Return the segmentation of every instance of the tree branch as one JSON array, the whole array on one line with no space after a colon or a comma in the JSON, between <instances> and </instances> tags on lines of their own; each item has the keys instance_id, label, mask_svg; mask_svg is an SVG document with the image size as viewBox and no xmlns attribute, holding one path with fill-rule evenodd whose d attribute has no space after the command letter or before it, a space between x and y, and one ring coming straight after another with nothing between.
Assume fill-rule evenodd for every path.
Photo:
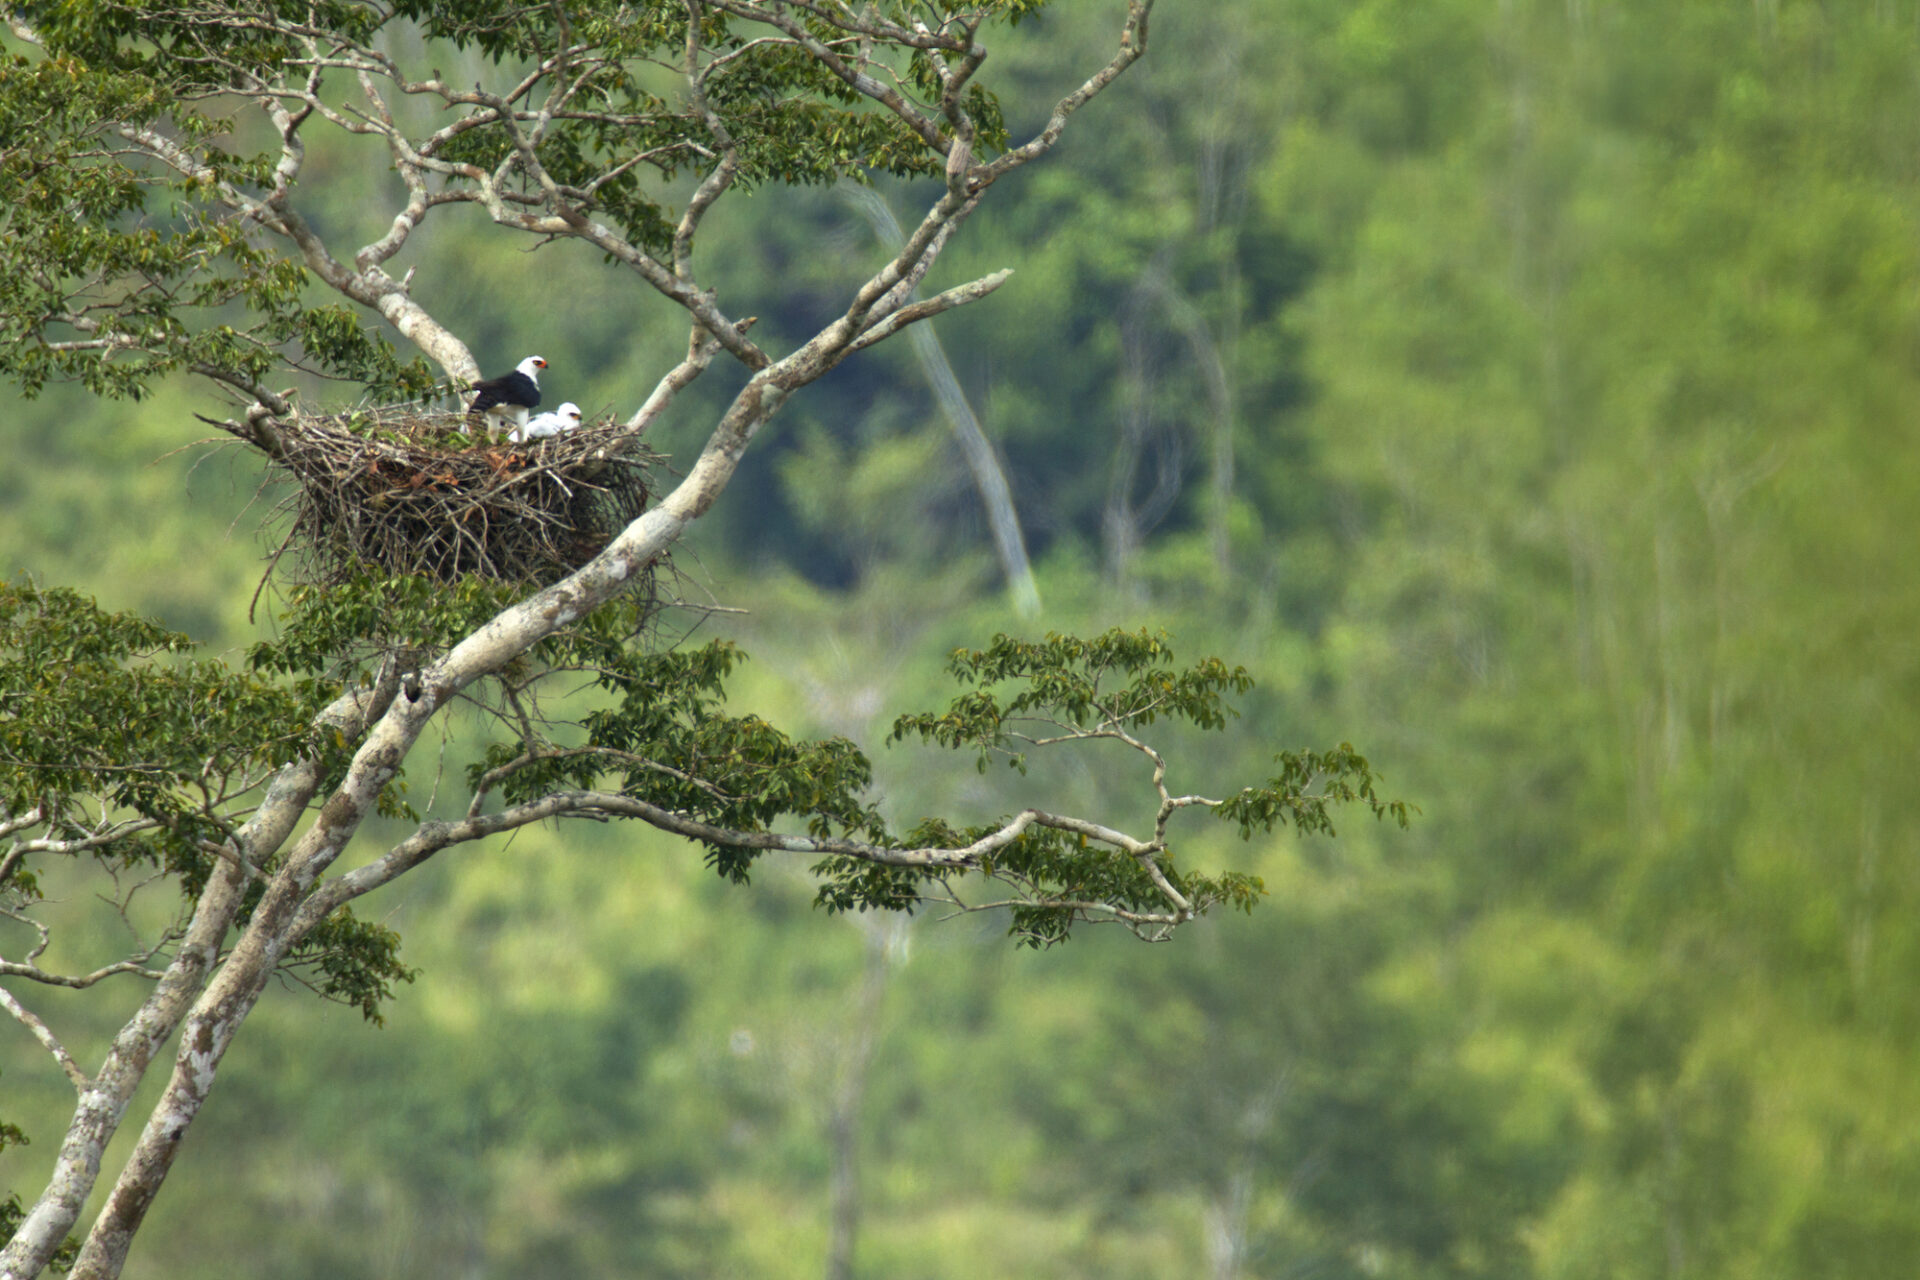
<instances>
[{"instance_id":1,"label":"tree branch","mask_svg":"<svg viewBox=\"0 0 1920 1280\"><path fill-rule=\"evenodd\" d=\"M1193 905L1168 882L1155 861L1164 845L1142 841L1098 822L1027 808L973 843L956 848L891 846L844 838L825 838L727 828L617 792L583 790L556 792L492 815L472 816L455 822L428 822L383 857L325 883L299 908L294 935L302 937L340 906L388 883L445 849L551 818L574 817L624 817L637 819L663 831L723 847L822 856L847 856L879 865L930 870L980 870L988 860L1034 826L1056 829L1113 847L1139 862L1176 911L1164 921L1152 916L1138 917L1145 923L1177 922L1191 917ZM1064 905L1042 897L1034 905Z\"/></svg>"},{"instance_id":2,"label":"tree branch","mask_svg":"<svg viewBox=\"0 0 1920 1280\"><path fill-rule=\"evenodd\" d=\"M721 162L698 186L675 230L673 245L674 272L681 280L691 282L693 278L691 254L693 238L705 213L732 184L739 168L738 149L727 126L709 104L704 81L718 61L703 69L699 65L702 0L686 0L688 19L685 74L691 99L721 151Z\"/></svg>"},{"instance_id":3,"label":"tree branch","mask_svg":"<svg viewBox=\"0 0 1920 1280\"><path fill-rule=\"evenodd\" d=\"M242 867L247 858L259 865L289 837L325 775L318 761L300 759L276 774L260 807L234 837L243 859L221 862L207 882L172 960L148 997L121 1028L70 1121L47 1186L0 1255L0 1280L25 1280L38 1275L72 1229L97 1180L102 1156L149 1064L179 1026L218 960L220 945L239 910L248 879ZM347 732L362 733L368 706L368 692L356 689L346 692L317 717L317 722Z\"/></svg>"},{"instance_id":4,"label":"tree branch","mask_svg":"<svg viewBox=\"0 0 1920 1280\"><path fill-rule=\"evenodd\" d=\"M683 480L577 573L503 610L428 665L398 694L345 694L322 714L355 749L328 795L319 790L329 775L315 760L296 760L274 775L262 804L234 836L235 857L220 859L156 988L119 1034L75 1111L48 1186L0 1257L0 1280L35 1275L75 1221L97 1178L100 1158L150 1060L178 1032L171 1077L88 1237L76 1275L113 1277L206 1097L231 1039L290 950L338 904L389 880L446 846L554 816L623 816L724 846L850 856L886 865L933 869L975 867L1037 824L1101 841L1152 866L1156 847L1095 823L1028 809L964 849L908 848L725 829L615 793L572 791L464 822L430 823L370 865L324 880L430 722L473 684L626 591L723 491L753 439L793 391L819 377L847 354L936 311L983 295L999 282L993 276L919 305L907 301L985 185L1050 148L1070 113L1105 87L1143 48L1148 0L1132 0L1121 55L1057 107L1047 129L1012 158L974 168L969 138L948 138L927 114L814 34L796 14L739 0L705 0L716 8L781 30L844 84L890 111L948 163L947 186L900 251L859 289L844 313L798 350L777 361L759 349L691 278L692 235L679 237L671 269L610 228L567 207L568 194L529 152L539 131L562 114L581 81L554 89L541 114L526 116L517 104L559 65L544 58L504 97L455 93L432 81L395 84L476 110L407 152L409 202L388 232L344 265L294 206L290 192L305 160L300 128L315 113L357 133L385 133L397 160L403 154L376 95L373 116L348 121L319 93L323 68L351 63L354 73L390 74L378 60L315 30L303 88L239 82L270 118L282 142L271 191L258 204L263 225L286 235L322 282L389 321L453 376L471 381L479 371L465 345L380 271L432 203L470 196L441 191L419 200L426 172L477 184L477 199L501 226L580 239L608 253L689 312L696 326L685 356L634 415L637 432L704 368L717 343L751 369ZM436 154L469 129L492 125L507 132L515 150L493 175ZM253 875L270 866L269 881L231 952L219 952ZM918 34L916 48L946 49L972 58L971 42L943 32ZM543 189L544 198L502 189L516 163ZM717 186L690 228L725 188L725 157L706 181ZM546 216L523 211L544 201Z\"/></svg>"},{"instance_id":5,"label":"tree branch","mask_svg":"<svg viewBox=\"0 0 1920 1280\"><path fill-rule=\"evenodd\" d=\"M945 156L949 148L948 142L932 119L920 111L900 93L863 72L851 67L833 50L808 31L804 23L779 10L737 0L708 0L714 7L748 20L776 27L805 49L835 76L855 91L879 103L908 125L935 153Z\"/></svg>"},{"instance_id":6,"label":"tree branch","mask_svg":"<svg viewBox=\"0 0 1920 1280\"><path fill-rule=\"evenodd\" d=\"M1012 269L1003 269L984 277L899 309L871 327L847 348L849 355L886 339L910 325L983 298L995 291L1011 277Z\"/></svg>"},{"instance_id":7,"label":"tree branch","mask_svg":"<svg viewBox=\"0 0 1920 1280\"><path fill-rule=\"evenodd\" d=\"M623 426L626 433L636 436L644 432L672 402L678 393L703 373L720 347L719 340L697 324L691 332L687 354L678 365L664 375L641 406ZM749 319L736 326L742 330L753 322Z\"/></svg>"},{"instance_id":8,"label":"tree branch","mask_svg":"<svg viewBox=\"0 0 1920 1280\"><path fill-rule=\"evenodd\" d=\"M25 1026L56 1060L78 1092L84 1093L90 1083L71 1055L45 1022L24 1007L13 994L4 987L0 987L0 1005Z\"/></svg>"},{"instance_id":9,"label":"tree branch","mask_svg":"<svg viewBox=\"0 0 1920 1280\"><path fill-rule=\"evenodd\" d=\"M1107 65L1086 80L1077 90L1060 100L1042 131L1026 143L975 169L971 176L976 185L990 184L1011 171L1045 155L1056 144L1072 114L1101 92L1146 52L1149 19L1154 0L1129 0L1129 12L1121 34L1119 50Z\"/></svg>"},{"instance_id":10,"label":"tree branch","mask_svg":"<svg viewBox=\"0 0 1920 1280\"><path fill-rule=\"evenodd\" d=\"M35 964L8 961L0 957L0 976L23 978L44 985L75 989L85 989L113 976L130 973L153 980L159 980L164 973L146 968L144 963L160 948L156 948L143 957L119 962L82 975L68 975L51 973L41 969Z\"/></svg>"}]
</instances>

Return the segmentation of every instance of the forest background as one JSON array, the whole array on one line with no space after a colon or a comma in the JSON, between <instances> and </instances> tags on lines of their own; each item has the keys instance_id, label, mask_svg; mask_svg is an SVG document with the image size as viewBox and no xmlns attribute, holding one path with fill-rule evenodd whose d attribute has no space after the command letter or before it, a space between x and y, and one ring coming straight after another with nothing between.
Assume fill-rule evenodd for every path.
<instances>
[{"instance_id":1,"label":"forest background","mask_svg":"<svg viewBox=\"0 0 1920 1280\"><path fill-rule=\"evenodd\" d=\"M817 1276L838 1256L869 1277L1899 1277L1920 1260L1920 643L1920 446L1920 4L1739 0L1222 0L1160 13L1152 53L1050 161L973 219L940 268L954 280L1016 267L998 296L937 322L960 387L1005 460L1043 603L1021 616L928 369L904 341L865 354L790 404L677 559L753 656L735 706L878 748L894 711L935 701L946 651L1004 630L1164 627L1186 657L1221 652L1261 681L1243 719L1182 751L1246 775L1281 748L1350 737L1422 812L1410 832L1353 821L1338 838L1252 849L1271 901L1150 948L1096 931L1048 954L1011 950L990 923L826 918L796 870L731 889L674 840L599 829L534 830L430 866L377 904L420 972L376 1029L297 990L268 995L141 1239L130 1277ZM206 446L186 389L127 405L55 390L0 417L0 564L240 650L265 547L252 458ZM684 344L684 322L583 254L488 252L439 225L415 249L436 310L459 315L489 371L542 352L551 401L627 410ZM707 232L725 296L750 300L768 333L801 334L879 244L860 204L829 190L766 193ZM8 1115L42 1143L6 1153L0 1187L39 1187L69 1096L53 1063L18 1029L0 1039ZM1099 5L1059 5L1019 28L1016 115L1036 116L1109 34ZM875 761L901 810L1016 808L1020 779L937 774L900 746ZM306 188L335 226L358 227L369 182L315 150ZM696 387L652 443L684 452L725 388ZM1116 783L1090 766L1049 780L1097 799ZM91 1015L53 993L42 1001L71 1027Z\"/></svg>"}]
</instances>

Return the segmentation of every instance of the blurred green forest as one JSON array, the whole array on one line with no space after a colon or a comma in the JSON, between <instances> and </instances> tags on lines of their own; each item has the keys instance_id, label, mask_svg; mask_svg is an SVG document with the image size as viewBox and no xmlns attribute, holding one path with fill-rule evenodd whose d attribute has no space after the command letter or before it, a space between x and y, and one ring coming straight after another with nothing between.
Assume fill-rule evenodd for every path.
<instances>
[{"instance_id":1,"label":"blurred green forest","mask_svg":"<svg viewBox=\"0 0 1920 1280\"><path fill-rule=\"evenodd\" d=\"M419 975L377 1029L294 988L263 1000L132 1257L133 1277L823 1276L836 1170L858 1172L856 1276L1907 1279L1920 1258L1920 576L1908 557L1920 517L1920 5L1910 0L1219 0L1157 11L1152 55L1077 122L1053 160L997 189L940 266L945 285L1012 265L1001 293L938 321L962 388L1004 457L1045 602L1037 619L1014 615L973 486L934 393L905 341L863 355L791 403L679 559L693 593L748 612L707 621L755 655L735 700L797 731L846 733L870 748L897 811L1006 812L1046 786L1122 807L1141 781L1092 756L1035 779L950 773L915 748L879 749L893 713L933 703L946 650L1005 630L1165 627L1187 657L1219 652L1261 681L1240 722L1173 747L1196 781L1253 774L1276 749L1350 737L1423 814L1408 832L1351 821L1339 839L1252 849L1271 901L1151 948L1097 931L1054 953L1015 952L991 925L829 918L811 909L800 867L731 889L674 841L574 825L448 855L366 907L402 932ZM272 495L241 450L202 445L186 386L133 405L53 391L0 417L0 569L77 587L233 650L247 643ZM685 345L683 322L590 255L502 248L479 224L427 226L404 254L430 311L462 317L487 369L542 352L552 399L630 410ZM728 305L774 347L810 329L880 247L845 193L764 191L715 219L706 251ZM1009 118L1031 125L1111 36L1108 6L1060 3L1018 28ZM0 1160L0 1186L38 1191L72 1097L53 1063L18 1027L0 1039L7 1113L38 1142ZM303 188L331 227L381 224L380 175L316 150ZM653 442L689 458L730 385L717 365ZM44 1011L94 1053L118 1019L53 992ZM428 803L436 762L415 757L415 801Z\"/></svg>"}]
</instances>

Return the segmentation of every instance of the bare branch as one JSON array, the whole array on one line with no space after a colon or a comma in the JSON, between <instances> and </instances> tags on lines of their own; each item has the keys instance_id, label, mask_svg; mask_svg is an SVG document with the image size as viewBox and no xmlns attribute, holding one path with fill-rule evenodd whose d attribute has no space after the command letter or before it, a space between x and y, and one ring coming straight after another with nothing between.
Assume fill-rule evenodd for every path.
<instances>
[{"instance_id":1,"label":"bare branch","mask_svg":"<svg viewBox=\"0 0 1920 1280\"><path fill-rule=\"evenodd\" d=\"M745 323L731 320L719 308L711 291L699 289L692 281L683 279L609 226L571 211L550 216L517 213L505 207L507 202L496 193L489 197L488 210L497 223L541 234L585 240L635 271L655 290L687 309L701 326L715 335L724 348L755 372L768 370L774 362L765 352L744 337Z\"/></svg>"},{"instance_id":2,"label":"bare branch","mask_svg":"<svg viewBox=\"0 0 1920 1280\"><path fill-rule=\"evenodd\" d=\"M624 425L624 429L634 435L642 434L671 403L680 391L693 382L709 365L714 355L720 348L719 340L703 328L696 326L690 335L688 351L683 360L665 375L635 413ZM747 319L738 326L743 331L753 320Z\"/></svg>"},{"instance_id":3,"label":"bare branch","mask_svg":"<svg viewBox=\"0 0 1920 1280\"><path fill-rule=\"evenodd\" d=\"M13 994L4 987L0 987L0 1005L25 1026L56 1060L77 1091L84 1092L90 1083L74 1059L44 1021L23 1006Z\"/></svg>"},{"instance_id":4,"label":"bare branch","mask_svg":"<svg viewBox=\"0 0 1920 1280\"><path fill-rule=\"evenodd\" d=\"M155 952L149 952L146 956L121 962L101 968L84 975L67 975L51 973L41 969L36 964L13 962L0 958L0 976L18 977L45 985L74 989L85 989L113 976L129 973L156 981L164 975L160 972L146 968L145 963Z\"/></svg>"},{"instance_id":5,"label":"bare branch","mask_svg":"<svg viewBox=\"0 0 1920 1280\"><path fill-rule=\"evenodd\" d=\"M1146 52L1149 18L1154 0L1129 0L1129 13L1121 35L1119 49L1107 65L1090 77L1077 90L1060 100L1042 131L1026 143L975 169L971 176L977 185L989 184L1007 173L1044 155L1056 144L1072 114L1101 92Z\"/></svg>"},{"instance_id":6,"label":"bare branch","mask_svg":"<svg viewBox=\"0 0 1920 1280\"><path fill-rule=\"evenodd\" d=\"M813 0L791 0L795 7L804 9L823 21L839 29L894 45L934 50L964 51L967 46L967 38L946 35L930 31L920 22L910 29L881 19L868 8L864 16L856 14L845 4L830 7Z\"/></svg>"},{"instance_id":7,"label":"bare branch","mask_svg":"<svg viewBox=\"0 0 1920 1280\"><path fill-rule=\"evenodd\" d=\"M1002 270L897 310L875 325L849 346L848 353L856 352L884 340L910 325L963 305L980 300L999 288L1012 274L1011 268Z\"/></svg>"},{"instance_id":8,"label":"bare branch","mask_svg":"<svg viewBox=\"0 0 1920 1280\"><path fill-rule=\"evenodd\" d=\"M1192 919L1191 913L1183 910L1163 913L1129 911L1104 902L1082 900L1024 897L980 903L967 903L957 899L922 899L926 901L947 901L955 908L954 915L1022 908L1040 908L1068 910L1088 917L1089 923L1099 923L1103 920L1137 926L1156 926L1155 940L1162 938L1173 928Z\"/></svg>"},{"instance_id":9,"label":"bare branch","mask_svg":"<svg viewBox=\"0 0 1920 1280\"><path fill-rule=\"evenodd\" d=\"M978 204L979 192L968 194L950 188L930 209L893 258L858 290L843 317L815 338L808 346L822 349L832 363L844 357L850 344L872 323L873 316L883 316L904 303L938 257L950 235Z\"/></svg>"},{"instance_id":10,"label":"bare branch","mask_svg":"<svg viewBox=\"0 0 1920 1280\"><path fill-rule=\"evenodd\" d=\"M685 57L685 73L691 99L721 150L721 161L696 189L675 231L673 253L675 273L681 280L691 282L693 278L691 255L693 238L706 211L731 186L739 167L738 150L729 130L708 102L704 83L718 61L703 69L699 64L702 0L686 0L689 21Z\"/></svg>"},{"instance_id":11,"label":"bare branch","mask_svg":"<svg viewBox=\"0 0 1920 1280\"><path fill-rule=\"evenodd\" d=\"M2 870L10 870L14 854L45 853L60 855L70 855L109 845L141 831L154 829L160 825L157 819L127 819L126 821L106 825L91 834L64 839L49 837L15 842L15 846ZM0 880L4 880L4 874L0 874Z\"/></svg>"},{"instance_id":12,"label":"bare branch","mask_svg":"<svg viewBox=\"0 0 1920 1280\"><path fill-rule=\"evenodd\" d=\"M745 19L776 27L815 57L831 73L857 92L881 104L909 126L938 154L947 155L949 143L932 119L918 109L900 93L852 66L809 31L803 22L777 9L738 0L707 0L715 7Z\"/></svg>"},{"instance_id":13,"label":"bare branch","mask_svg":"<svg viewBox=\"0 0 1920 1280\"><path fill-rule=\"evenodd\" d=\"M228 1043L292 948L336 908L451 846L554 817L634 818L685 837L729 847L841 856L921 870L977 869L1037 826L1080 836L1140 861L1174 909L1163 914L1057 899L996 865L994 872L1033 903L1152 928L1179 921L1189 910L1156 863L1165 846L1083 819L1026 809L963 849L917 848L729 829L609 791L568 791L464 821L429 823L369 864L325 880L423 733L473 685L630 588L725 488L749 444L790 395L847 356L919 320L986 295L1005 278L1002 272L920 303L911 296L990 181L1051 148L1066 118L1140 54L1150 0L1133 0L1120 55L1056 108L1047 131L991 165L975 166L963 92L979 60L969 16L911 33L830 0L691 0L695 25L704 5L767 26L903 123L947 163L946 187L898 252L862 285L843 314L798 350L777 360L764 353L694 280L690 257L701 219L733 181L732 142L704 94L720 58L690 37L683 71L717 155L677 226L670 263L585 214L604 171L575 191L545 171L538 151L557 120L586 120L618 129L612 113L593 113L588 57L567 39L500 94L400 78L390 59L318 27L265 14L223 16L307 41L289 80L266 85L220 55L221 42L182 40L181 56L208 68L209 100L237 93L262 109L280 137L280 155L264 197L220 190L211 197L289 239L308 268L332 289L381 315L457 379L479 376L467 347L383 271L435 203L477 202L498 225L592 243L690 313L688 353L657 385L628 425L643 431L723 347L751 369L682 481L579 571L511 606L404 680L344 695L321 715L352 749L343 769L298 759L273 776L261 805L222 854L168 965L158 974L129 961L59 985L83 985L132 968L159 979L81 1097L48 1187L0 1258L0 1277L37 1272L94 1191L101 1156L148 1064L171 1037L180 1043L168 1085L96 1221L80 1264L84 1274L114 1275L216 1074ZM383 137L409 194L386 233L343 262L295 206L292 193L306 157L300 129L315 115L358 135ZM936 112L884 78L895 72L872 61L872 40L941 55L942 96ZM389 93L434 97L461 115L422 140L407 138L387 105ZM474 129L499 130L512 150L492 171L443 158L454 141ZM256 399L241 430L267 440L274 404L265 388L235 387ZM359 76L365 112L322 93L323 75ZM252 911L231 952L220 951L245 899ZM38 979L37 950L25 965L0 963L0 974ZM245 897L253 878L268 876L257 901Z\"/></svg>"},{"instance_id":14,"label":"bare branch","mask_svg":"<svg viewBox=\"0 0 1920 1280\"><path fill-rule=\"evenodd\" d=\"M295 937L302 936L339 906L385 884L446 848L555 817L633 817L664 831L721 846L822 856L847 856L881 865L926 869L974 870L1033 826L1056 829L1116 848L1139 862L1183 919L1192 914L1192 904L1167 881L1154 859L1164 846L1142 841L1100 823L1029 808L971 844L957 848L889 846L845 838L822 838L726 828L619 793L595 791L557 791L497 814L423 824L414 835L377 860L325 883L300 907Z\"/></svg>"},{"instance_id":15,"label":"bare branch","mask_svg":"<svg viewBox=\"0 0 1920 1280\"><path fill-rule=\"evenodd\" d=\"M482 775L476 786L467 813L468 819L479 816L487 796L499 782L539 761L589 758L598 758L613 764L623 764L661 774L692 786L720 800L735 799L711 782L638 754L605 747L583 747L564 749L532 750Z\"/></svg>"},{"instance_id":16,"label":"bare branch","mask_svg":"<svg viewBox=\"0 0 1920 1280\"><path fill-rule=\"evenodd\" d=\"M311 897L300 913L309 929L339 905L376 888L447 847L554 817L632 817L672 833L731 847L811 854L845 854L888 865L934 868L975 866L981 857L1007 845L1031 825L1049 818L1037 810L1026 811L986 838L962 849L893 849L852 840L826 840L761 831L740 831L722 827L618 793L593 791L556 792L498 814L424 825L410 838L379 859L329 882Z\"/></svg>"},{"instance_id":17,"label":"bare branch","mask_svg":"<svg viewBox=\"0 0 1920 1280\"><path fill-rule=\"evenodd\" d=\"M366 271L354 271L336 259L317 233L291 205L290 188L304 162L304 145L297 132L307 112L292 112L262 88L259 103L282 138L282 159L276 167L274 189L264 202L283 233L295 243L310 270L326 284L356 302L375 310L453 377L471 382L479 377L479 368L465 344L415 302L405 288L377 268L382 241L362 251L370 254ZM318 107L318 68L313 69L303 94L313 109Z\"/></svg>"},{"instance_id":18,"label":"bare branch","mask_svg":"<svg viewBox=\"0 0 1920 1280\"><path fill-rule=\"evenodd\" d=\"M20 831L29 829L40 824L46 817L45 804L38 804L21 814L0 819L0 838L11 836ZM0 882L4 882L14 863L10 860L0 864Z\"/></svg>"},{"instance_id":19,"label":"bare branch","mask_svg":"<svg viewBox=\"0 0 1920 1280\"><path fill-rule=\"evenodd\" d=\"M409 198L404 208L396 214L386 235L362 248L355 256L355 264L363 274L375 269L398 253L431 206L427 185L420 166L411 160L410 151L394 122L392 115L371 76L363 72L359 78L363 92L376 111L395 159L395 167L407 187Z\"/></svg>"},{"instance_id":20,"label":"bare branch","mask_svg":"<svg viewBox=\"0 0 1920 1280\"><path fill-rule=\"evenodd\" d=\"M113 128L120 137L177 172L218 192L222 203L242 216L260 219L271 228L278 230L264 201L244 195L230 184L218 178L213 168L171 139L151 128L118 123Z\"/></svg>"}]
</instances>

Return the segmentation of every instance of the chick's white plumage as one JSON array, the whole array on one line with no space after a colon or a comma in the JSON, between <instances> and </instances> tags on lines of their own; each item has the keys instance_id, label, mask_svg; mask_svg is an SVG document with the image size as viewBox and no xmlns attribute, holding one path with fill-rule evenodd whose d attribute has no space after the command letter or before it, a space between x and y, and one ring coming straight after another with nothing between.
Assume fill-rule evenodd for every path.
<instances>
[{"instance_id":1,"label":"chick's white plumage","mask_svg":"<svg viewBox=\"0 0 1920 1280\"><path fill-rule=\"evenodd\" d=\"M583 417L581 409L571 402L566 402L554 411L538 415L519 428L509 433L508 439L516 443L526 440L553 437L573 430L582 425Z\"/></svg>"}]
</instances>

